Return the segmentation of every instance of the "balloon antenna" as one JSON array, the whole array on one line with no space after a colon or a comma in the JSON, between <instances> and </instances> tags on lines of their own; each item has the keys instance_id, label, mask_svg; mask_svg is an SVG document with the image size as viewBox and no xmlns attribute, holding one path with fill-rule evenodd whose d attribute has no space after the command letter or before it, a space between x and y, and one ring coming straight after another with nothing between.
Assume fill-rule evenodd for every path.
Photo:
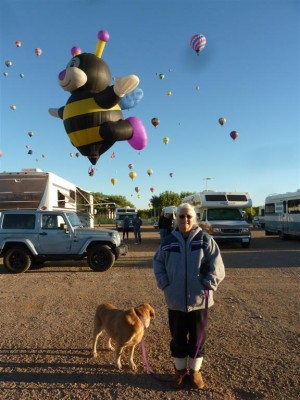
<instances>
[{"instance_id":1,"label":"balloon antenna","mask_svg":"<svg viewBox=\"0 0 300 400\"><path fill-rule=\"evenodd\" d=\"M102 30L98 32L98 40L95 51L95 55L99 58L101 58L104 48L106 44L109 40L109 33L106 31Z\"/></svg>"}]
</instances>

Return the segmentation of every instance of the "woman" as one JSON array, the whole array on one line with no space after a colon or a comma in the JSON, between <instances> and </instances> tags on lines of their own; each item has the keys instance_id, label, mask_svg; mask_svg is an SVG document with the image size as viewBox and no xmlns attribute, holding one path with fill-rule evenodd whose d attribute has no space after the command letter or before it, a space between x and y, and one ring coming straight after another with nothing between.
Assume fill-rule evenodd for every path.
<instances>
[{"instance_id":1,"label":"woman","mask_svg":"<svg viewBox=\"0 0 300 400\"><path fill-rule=\"evenodd\" d=\"M188 204L182 204L177 208L176 221L176 229L166 237L158 249L154 257L154 272L158 287L163 290L168 310L169 327L171 335L170 349L176 369L174 387L180 390L184 385L184 379L189 370L192 388L202 389L204 385L200 369L203 362L205 335L198 351L198 341L205 323L205 294L208 290L208 308L213 305L213 293L225 276L225 269L219 248L213 238L199 227L196 222L196 215L193 207Z\"/></svg>"}]
</instances>

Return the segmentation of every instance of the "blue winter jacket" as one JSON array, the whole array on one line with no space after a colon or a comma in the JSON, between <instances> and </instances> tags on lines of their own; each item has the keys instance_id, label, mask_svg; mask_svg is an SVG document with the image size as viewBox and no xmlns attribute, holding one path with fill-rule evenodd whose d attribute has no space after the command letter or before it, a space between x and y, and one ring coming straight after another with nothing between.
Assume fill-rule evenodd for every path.
<instances>
[{"instance_id":1,"label":"blue winter jacket","mask_svg":"<svg viewBox=\"0 0 300 400\"><path fill-rule=\"evenodd\" d=\"M164 291L165 299L168 309L186 312L205 308L205 301L204 290L209 288L209 294L208 307L214 304L213 297L213 293L225 276L225 269L219 248L214 239L200 228L196 226L190 233L187 239L184 239L181 233L177 229L168 235L158 249L153 259L154 273L158 287Z\"/></svg>"}]
</instances>

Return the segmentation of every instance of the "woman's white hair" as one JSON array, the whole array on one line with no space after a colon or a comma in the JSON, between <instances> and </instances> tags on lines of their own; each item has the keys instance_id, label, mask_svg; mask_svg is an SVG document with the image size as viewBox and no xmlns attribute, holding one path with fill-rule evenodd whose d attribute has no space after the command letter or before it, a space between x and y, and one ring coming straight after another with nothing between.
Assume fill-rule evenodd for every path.
<instances>
[{"instance_id":1,"label":"woman's white hair","mask_svg":"<svg viewBox=\"0 0 300 400\"><path fill-rule=\"evenodd\" d=\"M192 217L192 223L197 225L196 214L194 207L188 203L182 203L177 207L176 218L179 218L179 214L180 216L183 210L187 210L190 216L191 215Z\"/></svg>"}]
</instances>

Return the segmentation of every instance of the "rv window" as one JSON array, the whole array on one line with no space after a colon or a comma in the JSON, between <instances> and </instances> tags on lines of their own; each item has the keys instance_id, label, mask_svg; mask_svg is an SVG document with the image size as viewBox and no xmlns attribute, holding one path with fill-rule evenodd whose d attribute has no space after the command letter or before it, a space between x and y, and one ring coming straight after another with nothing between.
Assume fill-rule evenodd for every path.
<instances>
[{"instance_id":1,"label":"rv window","mask_svg":"<svg viewBox=\"0 0 300 400\"><path fill-rule=\"evenodd\" d=\"M275 212L275 203L268 203L270 204L266 204L265 207L265 215L270 214L274 214Z\"/></svg>"},{"instance_id":2,"label":"rv window","mask_svg":"<svg viewBox=\"0 0 300 400\"><path fill-rule=\"evenodd\" d=\"M247 196L245 195L232 195L228 194L227 197L228 201L247 201Z\"/></svg>"},{"instance_id":3,"label":"rv window","mask_svg":"<svg viewBox=\"0 0 300 400\"><path fill-rule=\"evenodd\" d=\"M217 201L215 202L223 201L227 201L226 196L224 195L219 194L219 195L214 194L208 195L209 194L205 195L205 199L208 201Z\"/></svg>"},{"instance_id":4,"label":"rv window","mask_svg":"<svg viewBox=\"0 0 300 400\"><path fill-rule=\"evenodd\" d=\"M241 212L237 209L233 208L218 208L216 209L209 209L207 214L208 218L207 217L208 221L221 220L225 220L223 221L230 220L243 220Z\"/></svg>"},{"instance_id":5,"label":"rv window","mask_svg":"<svg viewBox=\"0 0 300 400\"><path fill-rule=\"evenodd\" d=\"M300 199L296 199L292 200L289 200L288 203L288 213L291 214L299 214L300 212Z\"/></svg>"}]
</instances>

